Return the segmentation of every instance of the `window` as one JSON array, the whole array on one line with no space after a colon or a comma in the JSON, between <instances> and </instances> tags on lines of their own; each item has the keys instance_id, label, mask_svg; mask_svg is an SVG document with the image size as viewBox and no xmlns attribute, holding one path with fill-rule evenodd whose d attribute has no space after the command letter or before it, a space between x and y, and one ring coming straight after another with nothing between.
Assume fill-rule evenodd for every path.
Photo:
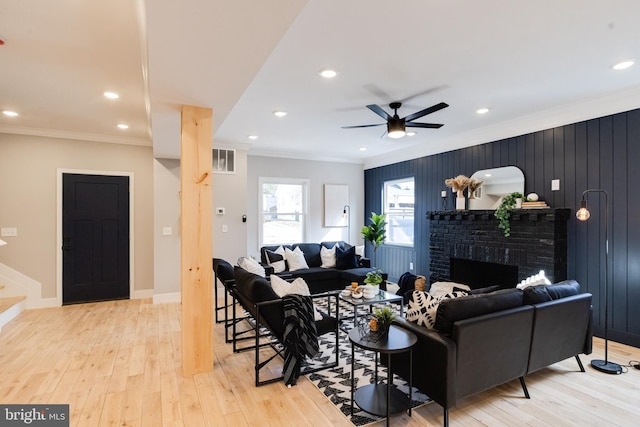
<instances>
[{"instance_id":1,"label":"window","mask_svg":"<svg viewBox=\"0 0 640 427\"><path fill-rule=\"evenodd\" d=\"M270 244L283 244L305 242L306 230L308 180L275 178L259 178L259 184L261 197L260 204L261 219L259 227L260 239L260 246Z\"/></svg>"},{"instance_id":2,"label":"window","mask_svg":"<svg viewBox=\"0 0 640 427\"><path fill-rule=\"evenodd\" d=\"M415 194L415 186L414 177L399 180L387 181L384 183L383 194L383 211L387 216L387 237L385 243L390 244L409 246L413 246L414 242L414 216Z\"/></svg>"}]
</instances>

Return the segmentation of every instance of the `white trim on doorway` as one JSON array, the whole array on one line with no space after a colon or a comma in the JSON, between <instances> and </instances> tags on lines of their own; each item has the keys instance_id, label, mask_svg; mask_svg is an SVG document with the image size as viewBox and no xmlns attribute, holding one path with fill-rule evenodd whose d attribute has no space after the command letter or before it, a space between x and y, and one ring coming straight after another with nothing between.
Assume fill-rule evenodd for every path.
<instances>
[{"instance_id":1,"label":"white trim on doorway","mask_svg":"<svg viewBox=\"0 0 640 427\"><path fill-rule=\"evenodd\" d=\"M56 299L58 307L62 305L62 196L63 174L77 174L107 176L127 176L129 179L129 224L130 228L129 251L130 258L129 263L129 267L130 299L133 299L135 286L134 279L135 275L134 248L135 239L134 220L134 173L122 171L106 171L86 170L57 168L57 184L56 207L57 216L56 227Z\"/></svg>"}]
</instances>

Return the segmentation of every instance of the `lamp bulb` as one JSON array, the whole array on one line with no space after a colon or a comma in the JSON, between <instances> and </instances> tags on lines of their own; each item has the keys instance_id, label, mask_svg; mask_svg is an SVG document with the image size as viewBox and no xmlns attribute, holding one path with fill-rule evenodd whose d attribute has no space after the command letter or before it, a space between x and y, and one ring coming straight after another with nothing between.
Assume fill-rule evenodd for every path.
<instances>
[{"instance_id":1,"label":"lamp bulb","mask_svg":"<svg viewBox=\"0 0 640 427\"><path fill-rule=\"evenodd\" d=\"M578 220L583 221L585 221L589 219L590 217L590 212L584 207L582 208L581 208L576 212L576 216Z\"/></svg>"}]
</instances>

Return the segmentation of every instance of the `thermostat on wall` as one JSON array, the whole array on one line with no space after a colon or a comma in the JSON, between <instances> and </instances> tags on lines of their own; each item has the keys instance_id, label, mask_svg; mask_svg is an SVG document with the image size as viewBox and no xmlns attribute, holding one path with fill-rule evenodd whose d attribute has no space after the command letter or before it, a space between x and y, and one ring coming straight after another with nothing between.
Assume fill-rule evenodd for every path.
<instances>
[{"instance_id":1,"label":"thermostat on wall","mask_svg":"<svg viewBox=\"0 0 640 427\"><path fill-rule=\"evenodd\" d=\"M216 213L219 215L224 215L225 213L225 208L223 207L217 207L216 209Z\"/></svg>"}]
</instances>

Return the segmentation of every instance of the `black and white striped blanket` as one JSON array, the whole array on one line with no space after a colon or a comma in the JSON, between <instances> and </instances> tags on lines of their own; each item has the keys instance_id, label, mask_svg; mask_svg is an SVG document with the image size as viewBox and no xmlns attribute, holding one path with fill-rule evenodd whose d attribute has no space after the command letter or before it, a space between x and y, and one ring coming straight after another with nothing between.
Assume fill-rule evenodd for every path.
<instances>
[{"instance_id":1,"label":"black and white striped blanket","mask_svg":"<svg viewBox=\"0 0 640 427\"><path fill-rule=\"evenodd\" d=\"M319 349L312 298L308 296L293 294L283 296L284 322L285 328L283 338L283 342L285 357L283 371L284 381L287 386L295 385L301 370L301 363L307 356L311 358L317 354Z\"/></svg>"}]
</instances>

